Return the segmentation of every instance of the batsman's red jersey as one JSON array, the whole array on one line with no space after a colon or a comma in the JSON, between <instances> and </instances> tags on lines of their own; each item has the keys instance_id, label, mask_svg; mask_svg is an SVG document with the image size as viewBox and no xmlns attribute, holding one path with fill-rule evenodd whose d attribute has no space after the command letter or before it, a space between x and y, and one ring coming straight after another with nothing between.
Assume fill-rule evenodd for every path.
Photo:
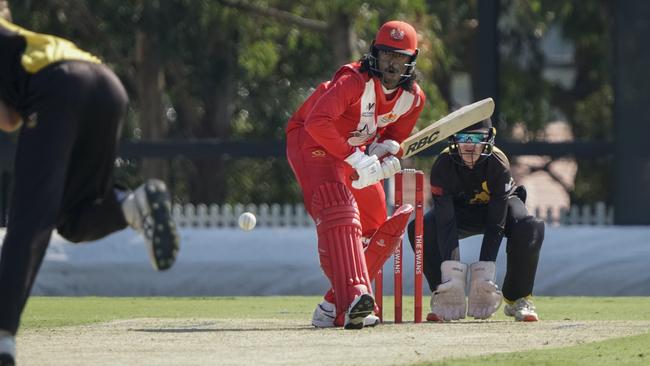
<instances>
[{"instance_id":1,"label":"batsman's red jersey","mask_svg":"<svg viewBox=\"0 0 650 366\"><path fill-rule=\"evenodd\" d=\"M360 63L353 63L341 67L331 80L321 83L289 120L287 128L287 154L289 162L303 191L304 200L307 210L311 213L310 206L314 188L323 182L343 182L353 194L359 208L364 237L368 237L386 220L385 195L381 182L360 190L352 188L350 177L354 170L343 160L352 153L357 146L363 149L373 141L394 140L400 143L409 136L425 104L425 95L415 82L412 93L399 87L391 93L386 91L377 77L370 76L367 72L360 72Z\"/></svg>"}]
</instances>

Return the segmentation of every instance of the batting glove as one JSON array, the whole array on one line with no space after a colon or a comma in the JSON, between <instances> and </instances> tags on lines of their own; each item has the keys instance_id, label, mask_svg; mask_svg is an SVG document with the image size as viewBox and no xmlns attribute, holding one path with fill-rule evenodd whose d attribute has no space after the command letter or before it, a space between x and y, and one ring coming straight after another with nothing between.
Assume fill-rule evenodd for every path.
<instances>
[{"instance_id":1,"label":"batting glove","mask_svg":"<svg viewBox=\"0 0 650 366\"><path fill-rule=\"evenodd\" d=\"M361 189L374 184L378 182L384 178L384 172L381 164L376 155L366 155L357 148L354 153L347 157L345 160L351 167L355 169L358 175L357 179L352 181L352 188Z\"/></svg>"},{"instance_id":2,"label":"batting glove","mask_svg":"<svg viewBox=\"0 0 650 366\"><path fill-rule=\"evenodd\" d=\"M374 155L381 158L388 155L396 155L399 151L400 147L399 143L393 140L385 140L381 142L373 142L368 148L368 155Z\"/></svg>"},{"instance_id":3,"label":"batting glove","mask_svg":"<svg viewBox=\"0 0 650 366\"><path fill-rule=\"evenodd\" d=\"M382 160L381 165L383 173L383 178L385 179L391 177L398 172L401 171L401 167L399 159L394 156L390 155Z\"/></svg>"}]
</instances>

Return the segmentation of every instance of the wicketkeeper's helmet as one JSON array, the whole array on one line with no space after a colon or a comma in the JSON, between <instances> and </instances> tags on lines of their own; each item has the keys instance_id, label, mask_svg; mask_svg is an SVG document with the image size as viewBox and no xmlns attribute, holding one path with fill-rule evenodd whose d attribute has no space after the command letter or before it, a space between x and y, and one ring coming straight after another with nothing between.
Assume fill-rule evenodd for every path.
<instances>
[{"instance_id":1,"label":"wicketkeeper's helmet","mask_svg":"<svg viewBox=\"0 0 650 366\"><path fill-rule=\"evenodd\" d=\"M483 160L488 156L492 154L494 147L494 141L496 133L496 129L492 125L491 119L487 118L449 137L448 144L449 152L456 163L464 164L458 144L465 143L479 144L483 145L480 155L475 164L477 164Z\"/></svg>"}]
</instances>

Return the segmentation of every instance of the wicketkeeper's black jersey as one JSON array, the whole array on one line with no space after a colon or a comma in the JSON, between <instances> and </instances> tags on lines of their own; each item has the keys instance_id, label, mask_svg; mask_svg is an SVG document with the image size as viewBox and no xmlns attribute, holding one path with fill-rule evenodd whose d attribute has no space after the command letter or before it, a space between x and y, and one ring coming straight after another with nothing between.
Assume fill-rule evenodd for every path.
<instances>
[{"instance_id":1,"label":"wicketkeeper's black jersey","mask_svg":"<svg viewBox=\"0 0 650 366\"><path fill-rule=\"evenodd\" d=\"M472 169L453 160L448 150L444 150L437 158L433 165L430 176L431 190L434 201L434 209L438 231L438 239L445 243L444 247L453 247L458 240L458 233L456 229L457 210L479 210L486 211L487 215L483 243L500 243L503 238L507 206L507 199L514 190L514 182L512 178L508 159L502 151L495 147L493 153L481 161Z\"/></svg>"},{"instance_id":2,"label":"wicketkeeper's black jersey","mask_svg":"<svg viewBox=\"0 0 650 366\"><path fill-rule=\"evenodd\" d=\"M74 44L64 39L53 36L31 32L1 18L0 19L0 96L5 102L19 111L26 109L30 93L28 89L30 76L53 64L67 60L75 60L101 63L98 58L77 48Z\"/></svg>"}]
</instances>

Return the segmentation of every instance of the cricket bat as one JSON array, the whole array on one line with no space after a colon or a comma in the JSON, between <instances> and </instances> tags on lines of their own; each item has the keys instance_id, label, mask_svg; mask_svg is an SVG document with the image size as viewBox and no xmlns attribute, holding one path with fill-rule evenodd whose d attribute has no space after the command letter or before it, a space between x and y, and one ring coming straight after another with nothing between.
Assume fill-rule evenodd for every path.
<instances>
[{"instance_id":1,"label":"cricket bat","mask_svg":"<svg viewBox=\"0 0 650 366\"><path fill-rule=\"evenodd\" d=\"M402 142L400 146L400 150L396 156L399 158L406 158L414 155L466 128L491 116L494 111L494 102L492 98L487 98L465 106L447 115L421 130L411 135ZM352 181L358 179L358 175L354 172L351 177Z\"/></svg>"},{"instance_id":2,"label":"cricket bat","mask_svg":"<svg viewBox=\"0 0 650 366\"><path fill-rule=\"evenodd\" d=\"M407 158L420 152L440 141L466 128L491 116L494 111L494 102L492 98L487 98L465 106L447 115L430 125L406 138L401 144L400 156L398 152L397 158Z\"/></svg>"}]
</instances>

